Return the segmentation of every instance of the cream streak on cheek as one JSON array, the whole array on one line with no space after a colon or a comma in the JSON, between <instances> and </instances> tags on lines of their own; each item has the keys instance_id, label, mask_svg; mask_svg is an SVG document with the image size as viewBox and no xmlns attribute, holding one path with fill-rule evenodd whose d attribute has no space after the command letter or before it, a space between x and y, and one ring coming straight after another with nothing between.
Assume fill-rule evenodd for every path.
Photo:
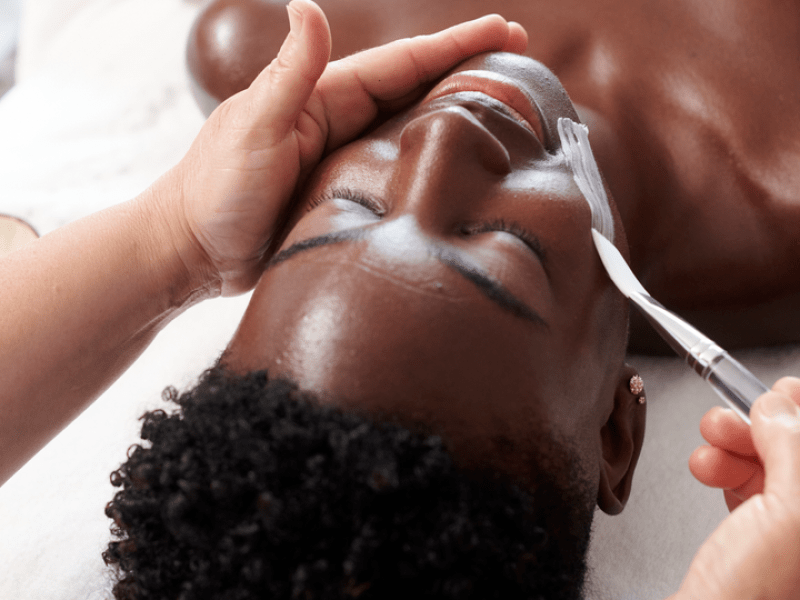
<instances>
[{"instance_id":1,"label":"cream streak on cheek","mask_svg":"<svg viewBox=\"0 0 800 600\"><path fill-rule=\"evenodd\" d=\"M563 151L572 170L575 181L588 203L592 212L592 227L600 233L610 241L614 242L614 223L609 203L598 167L592 153L588 138L588 128L584 125L578 124L567 118L559 118L558 123L558 130Z\"/></svg>"}]
</instances>

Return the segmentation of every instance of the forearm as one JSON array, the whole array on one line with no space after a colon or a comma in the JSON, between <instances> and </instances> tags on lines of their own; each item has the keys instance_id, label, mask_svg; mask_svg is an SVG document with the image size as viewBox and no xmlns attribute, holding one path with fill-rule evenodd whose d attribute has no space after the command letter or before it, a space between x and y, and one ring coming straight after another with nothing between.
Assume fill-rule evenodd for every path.
<instances>
[{"instance_id":1,"label":"forearm","mask_svg":"<svg viewBox=\"0 0 800 600\"><path fill-rule=\"evenodd\" d=\"M189 277L189 270L165 219L158 216L159 196L171 193L164 178L138 198L77 221L0 260L0 462L0 485L92 402L139 356L159 330L183 309L208 293Z\"/></svg>"}]
</instances>

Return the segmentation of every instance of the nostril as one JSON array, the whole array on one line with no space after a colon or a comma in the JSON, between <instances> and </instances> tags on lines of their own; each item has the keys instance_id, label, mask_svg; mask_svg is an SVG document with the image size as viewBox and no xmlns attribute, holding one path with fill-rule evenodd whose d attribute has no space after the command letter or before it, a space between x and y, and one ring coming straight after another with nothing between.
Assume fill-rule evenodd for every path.
<instances>
[{"instance_id":1,"label":"nostril","mask_svg":"<svg viewBox=\"0 0 800 600\"><path fill-rule=\"evenodd\" d=\"M446 165L450 168L454 168L466 176L477 166L495 175L505 176L512 171L510 156L505 147L469 109L456 105L434 110L414 119L404 127L400 139L400 155L415 152L420 153L420 158L433 168Z\"/></svg>"}]
</instances>

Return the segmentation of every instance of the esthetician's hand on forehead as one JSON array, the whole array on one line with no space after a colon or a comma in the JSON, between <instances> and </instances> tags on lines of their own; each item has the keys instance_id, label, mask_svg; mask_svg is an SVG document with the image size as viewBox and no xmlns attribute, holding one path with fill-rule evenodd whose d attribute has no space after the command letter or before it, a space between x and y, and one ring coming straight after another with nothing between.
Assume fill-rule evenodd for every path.
<instances>
[{"instance_id":1,"label":"esthetician's hand on forehead","mask_svg":"<svg viewBox=\"0 0 800 600\"><path fill-rule=\"evenodd\" d=\"M528 39L522 27L495 15L459 25L436 34L401 40L328 64L331 42L327 20L319 7L309 0L293 0L288 6L292 29L275 60L261 73L249 88L227 100L212 113L184 159L166 176L174 179L178 200L160 208L174 225L175 235L188 242L183 259L193 274L208 282L211 294L233 295L251 289L259 277L281 217L299 181L314 167L324 153L355 138L377 116L379 109L398 109L417 97L424 85L434 80L465 59L481 52L497 50L524 52Z\"/></svg>"}]
</instances>

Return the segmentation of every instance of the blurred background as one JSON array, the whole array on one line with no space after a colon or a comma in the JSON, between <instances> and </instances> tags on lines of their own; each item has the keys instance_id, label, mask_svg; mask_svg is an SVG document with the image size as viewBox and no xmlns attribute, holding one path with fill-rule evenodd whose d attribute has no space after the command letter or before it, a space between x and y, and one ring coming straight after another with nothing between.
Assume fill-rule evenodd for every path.
<instances>
[{"instance_id":1,"label":"blurred background","mask_svg":"<svg viewBox=\"0 0 800 600\"><path fill-rule=\"evenodd\" d=\"M0 97L14 84L14 66L18 36L21 0L0 0Z\"/></svg>"}]
</instances>

